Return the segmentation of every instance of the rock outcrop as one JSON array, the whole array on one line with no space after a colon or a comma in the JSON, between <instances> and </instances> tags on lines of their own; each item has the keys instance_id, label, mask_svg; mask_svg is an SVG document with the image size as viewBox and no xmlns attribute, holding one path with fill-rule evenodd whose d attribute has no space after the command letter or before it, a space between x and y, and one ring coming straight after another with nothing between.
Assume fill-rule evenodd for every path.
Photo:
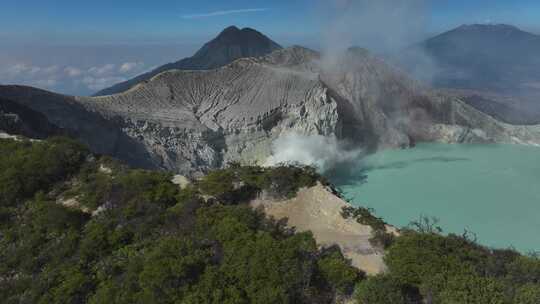
<instances>
[{"instance_id":1,"label":"rock outcrop","mask_svg":"<svg viewBox=\"0 0 540 304\"><path fill-rule=\"evenodd\" d=\"M540 127L508 125L468 105L458 98L420 86L403 73L361 49L353 49L338 58L323 58L315 52L299 46L273 52L265 57L241 59L219 69L200 71L187 71L173 70L161 73L121 94L98 97L70 97L29 88L8 86L0 87L0 94L46 116L51 123L69 131L97 152L114 155L134 165L172 170L185 175L191 175L224 165L231 161L262 162L270 155L272 142L283 134L291 132L306 136L314 135L333 136L359 146L375 149L413 146L417 141L540 143Z\"/></svg>"}]
</instances>

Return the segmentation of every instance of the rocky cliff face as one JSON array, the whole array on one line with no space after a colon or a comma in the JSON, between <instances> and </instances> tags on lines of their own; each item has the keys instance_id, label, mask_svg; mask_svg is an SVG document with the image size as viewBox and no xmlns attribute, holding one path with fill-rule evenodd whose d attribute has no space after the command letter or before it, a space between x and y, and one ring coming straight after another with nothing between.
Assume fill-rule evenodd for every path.
<instances>
[{"instance_id":1,"label":"rocky cliff face","mask_svg":"<svg viewBox=\"0 0 540 304\"><path fill-rule=\"evenodd\" d=\"M290 131L304 136L315 135L334 136L358 146L376 148L408 147L418 141L540 143L540 129L534 126L526 127L507 125L469 106L457 98L421 87L400 72L362 50L351 50L339 58L329 60L310 50L298 47L275 51L266 57L241 59L219 69L202 71L167 71L121 94L99 97L69 97L23 87L0 87L0 94L43 114L57 126L69 130L99 153L112 154L135 165L173 170L188 175L222 166L231 161L262 162L270 155L272 141Z\"/></svg>"},{"instance_id":2,"label":"rocky cliff face","mask_svg":"<svg viewBox=\"0 0 540 304\"><path fill-rule=\"evenodd\" d=\"M75 98L25 86L0 86L0 96L28 109L35 113L41 113L49 124L61 129L63 133L76 138L90 147L97 154L113 155L135 166L145 168L155 168L156 166L150 161L151 157L144 146L135 138L129 137L122 129L117 121L107 119L78 102ZM32 123L32 118L27 116L28 123ZM56 135L47 132L46 136Z\"/></svg>"}]
</instances>

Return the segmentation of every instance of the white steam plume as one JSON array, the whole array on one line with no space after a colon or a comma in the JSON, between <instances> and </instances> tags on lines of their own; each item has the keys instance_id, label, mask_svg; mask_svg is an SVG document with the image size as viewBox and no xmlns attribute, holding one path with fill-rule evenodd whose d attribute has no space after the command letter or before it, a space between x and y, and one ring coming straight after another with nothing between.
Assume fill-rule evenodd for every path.
<instances>
[{"instance_id":1,"label":"white steam plume","mask_svg":"<svg viewBox=\"0 0 540 304\"><path fill-rule=\"evenodd\" d=\"M324 22L323 32L325 52L339 51L354 45L367 48L373 51L383 53L392 52L424 39L427 35L427 27L429 19L428 0L322 0L319 5Z\"/></svg>"},{"instance_id":2,"label":"white steam plume","mask_svg":"<svg viewBox=\"0 0 540 304\"><path fill-rule=\"evenodd\" d=\"M289 133L280 137L272 143L272 155L267 160L265 166L272 166L284 163L294 163L316 167L322 173L326 172L334 168L338 165L343 163L355 161L363 155L362 150L358 149L349 150L344 143L340 143L335 136L327 137L320 135L305 136L293 133Z\"/></svg>"},{"instance_id":3,"label":"white steam plume","mask_svg":"<svg viewBox=\"0 0 540 304\"><path fill-rule=\"evenodd\" d=\"M322 49L324 54L323 63L328 66L334 66L343 56L343 52L353 46L365 48L377 55L386 57L407 68L415 78L429 83L439 70L437 66L418 44L430 35L428 31L430 18L429 9L430 1L426 0L319 0L317 14L322 23Z\"/></svg>"}]
</instances>

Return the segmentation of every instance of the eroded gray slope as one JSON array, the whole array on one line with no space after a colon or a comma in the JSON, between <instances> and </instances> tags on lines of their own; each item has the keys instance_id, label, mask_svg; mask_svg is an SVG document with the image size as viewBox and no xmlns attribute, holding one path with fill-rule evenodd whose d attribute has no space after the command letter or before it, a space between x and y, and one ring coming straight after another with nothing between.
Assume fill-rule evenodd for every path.
<instances>
[{"instance_id":1,"label":"eroded gray slope","mask_svg":"<svg viewBox=\"0 0 540 304\"><path fill-rule=\"evenodd\" d=\"M169 71L156 76L148 83L140 85L123 94L94 98L77 98L78 102L110 119L114 117L122 119L126 133L135 138L139 138L152 153L160 157L165 168L176 169L188 174L190 170L217 167L228 161L245 160L260 160L269 154L271 141L285 131L294 131L305 135L314 134L330 135L340 133L336 104L329 97L326 89L315 73L264 64L254 59L243 59L221 69L195 72Z\"/></svg>"}]
</instances>

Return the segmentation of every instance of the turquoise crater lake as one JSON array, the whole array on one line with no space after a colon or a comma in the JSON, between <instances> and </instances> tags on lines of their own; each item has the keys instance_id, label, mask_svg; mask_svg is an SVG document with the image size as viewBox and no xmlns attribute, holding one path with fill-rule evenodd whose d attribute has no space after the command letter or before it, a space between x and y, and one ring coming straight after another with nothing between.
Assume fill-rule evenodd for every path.
<instances>
[{"instance_id":1,"label":"turquoise crater lake","mask_svg":"<svg viewBox=\"0 0 540 304\"><path fill-rule=\"evenodd\" d=\"M502 248L513 247L523 252L540 250L540 148L531 146L509 145L470 145L420 144L415 149L399 150L387 150L365 157L352 166L339 169L329 177L343 193L356 204L373 208L376 214L384 218L388 222L399 227L405 226L412 220L418 219L420 215L433 216L440 219L440 225L446 233L461 233L466 229L475 233L480 243L491 247Z\"/></svg>"}]
</instances>

